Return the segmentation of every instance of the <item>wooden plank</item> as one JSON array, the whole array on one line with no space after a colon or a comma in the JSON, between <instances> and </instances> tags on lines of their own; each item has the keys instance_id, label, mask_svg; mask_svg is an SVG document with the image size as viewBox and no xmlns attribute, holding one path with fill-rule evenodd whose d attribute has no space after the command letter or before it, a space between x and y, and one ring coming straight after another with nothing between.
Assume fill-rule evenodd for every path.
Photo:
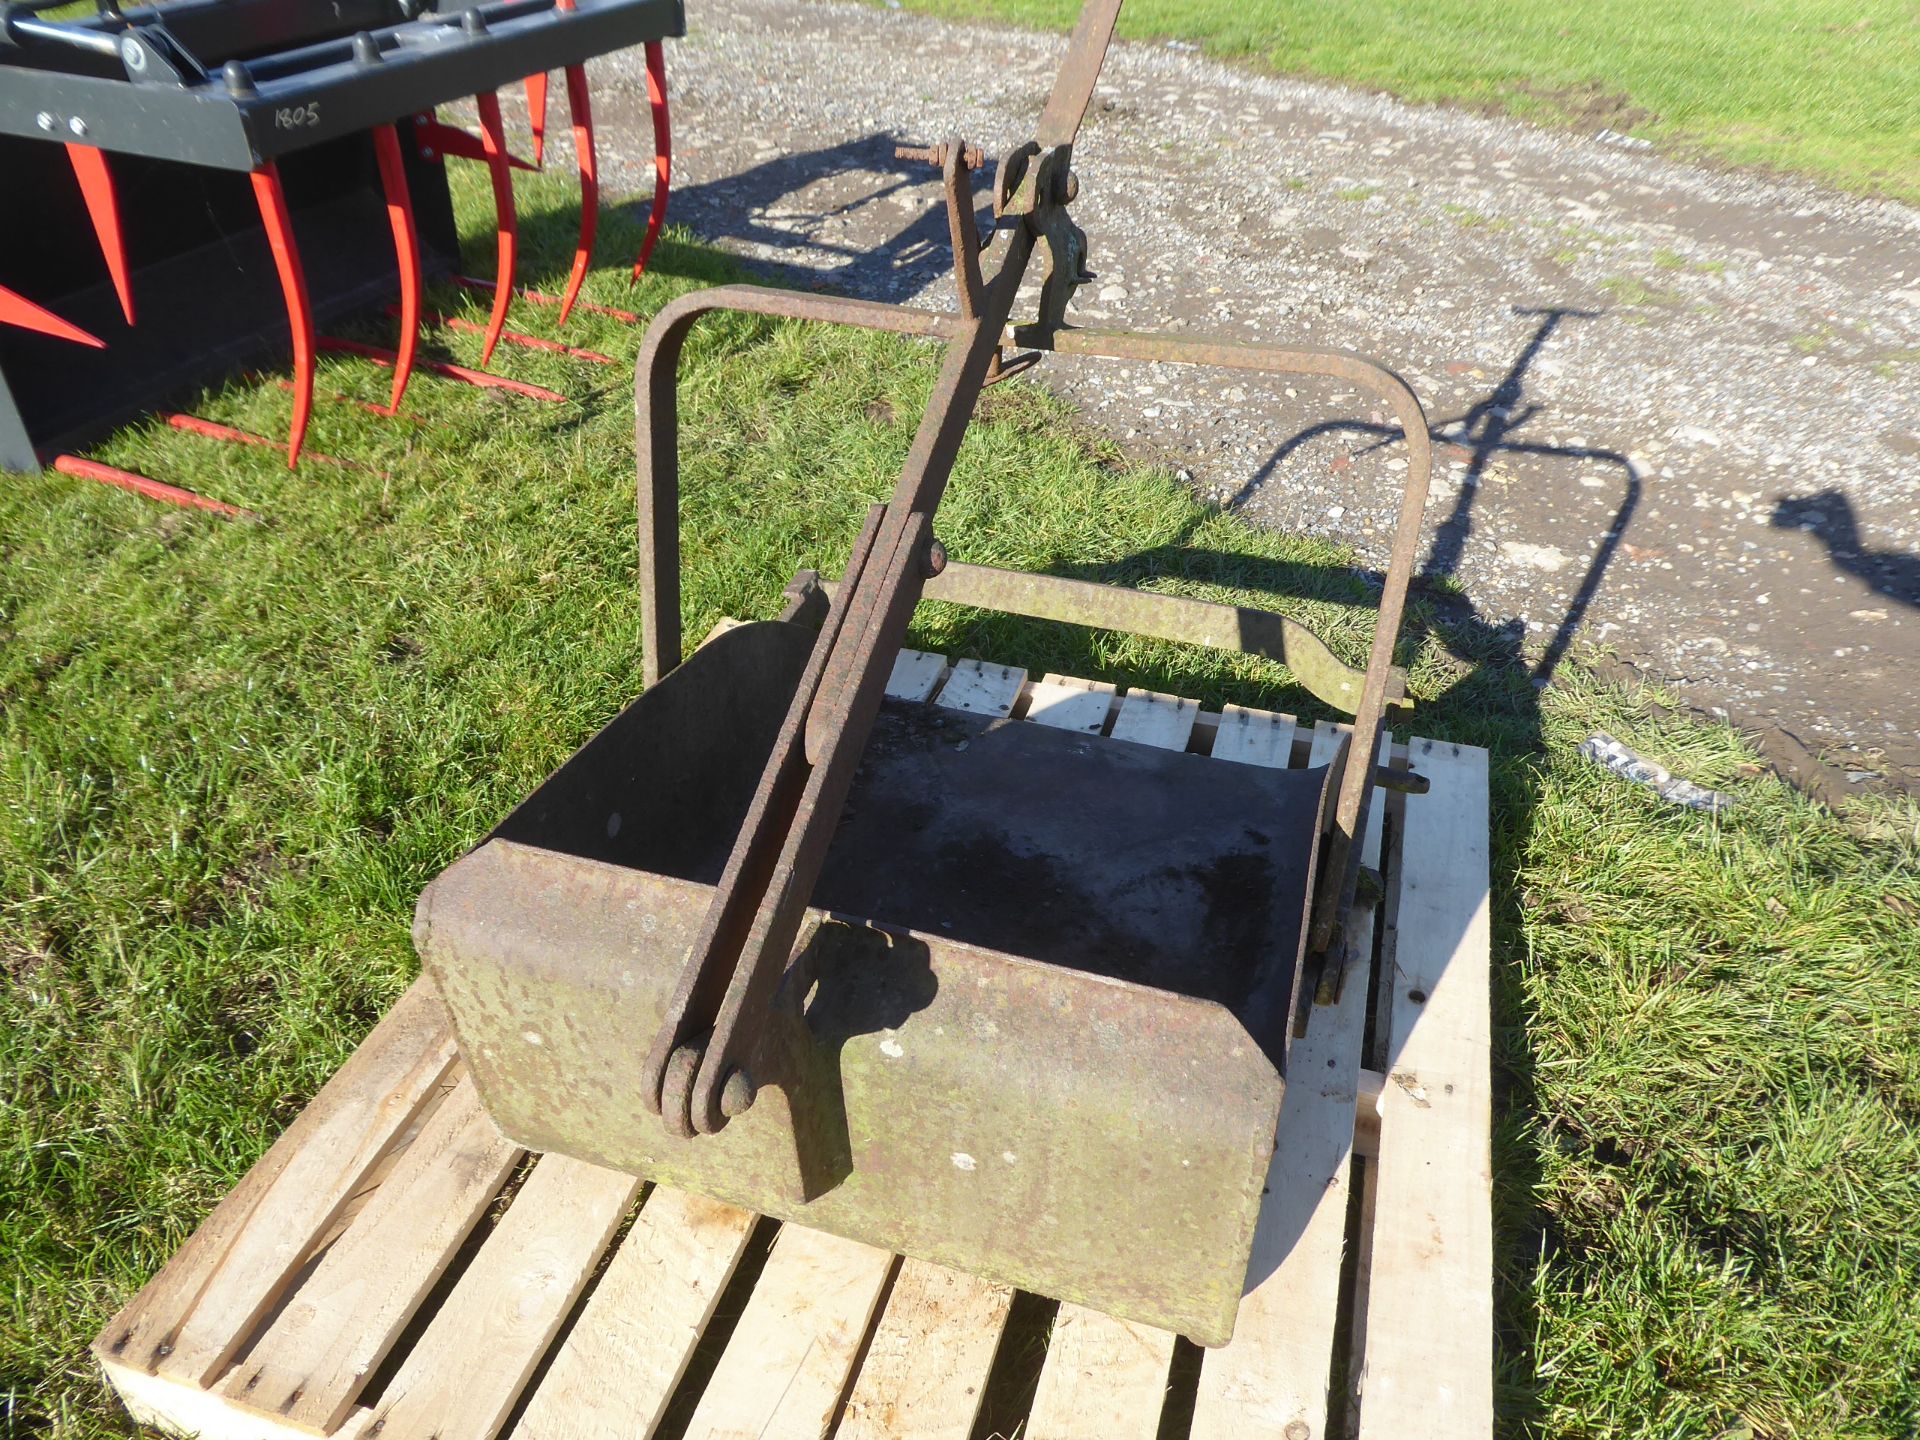
<instances>
[{"instance_id":1,"label":"wooden plank","mask_svg":"<svg viewBox=\"0 0 1920 1440\"><path fill-rule=\"evenodd\" d=\"M930 698L946 671L946 661L944 656L902 648L894 662L885 691L888 697L922 703Z\"/></svg>"},{"instance_id":2,"label":"wooden plank","mask_svg":"<svg viewBox=\"0 0 1920 1440\"><path fill-rule=\"evenodd\" d=\"M1223 708L1216 730L1211 754L1213 758L1273 768L1287 768L1291 766L1296 724L1294 717L1236 705L1228 705Z\"/></svg>"},{"instance_id":3,"label":"wooden plank","mask_svg":"<svg viewBox=\"0 0 1920 1440\"><path fill-rule=\"evenodd\" d=\"M1114 687L1106 683L1049 674L1028 688L1029 701L1024 718L1047 726L1092 734L1103 733L1115 698Z\"/></svg>"},{"instance_id":4,"label":"wooden plank","mask_svg":"<svg viewBox=\"0 0 1920 1440\"><path fill-rule=\"evenodd\" d=\"M1435 1440L1483 1440L1492 1430L1489 849L1487 760L1482 750L1422 740L1410 747L1413 767L1432 782L1429 795L1406 797L1403 871L1392 981L1394 988L1388 1082L1383 1088L1377 1196L1359 1428L1362 1439L1419 1433Z\"/></svg>"},{"instance_id":5,"label":"wooden plank","mask_svg":"<svg viewBox=\"0 0 1920 1440\"><path fill-rule=\"evenodd\" d=\"M419 979L273 1145L149 1284L103 1330L93 1347L103 1362L167 1375L189 1385L206 1384L220 1370L281 1292L292 1271L358 1188L360 1181L424 1106L440 1096L443 1079L455 1058L454 1038L443 1007L429 982Z\"/></svg>"},{"instance_id":6,"label":"wooden plank","mask_svg":"<svg viewBox=\"0 0 1920 1440\"><path fill-rule=\"evenodd\" d=\"M658 1187L651 1192L514 1431L516 1440L637 1440L653 1434L745 1249L758 1216L707 1198Z\"/></svg>"},{"instance_id":7,"label":"wooden plank","mask_svg":"<svg viewBox=\"0 0 1920 1440\"><path fill-rule=\"evenodd\" d=\"M1362 963L1347 977L1338 1003L1313 1008L1306 1035L1292 1042L1286 1088L1267 1191L1256 1225L1246 1293L1231 1343L1203 1355L1191 1440L1320 1440L1326 1432L1360 1067L1369 995L1369 968ZM1366 864L1379 863L1384 797L1375 793L1361 847ZM1329 763L1345 729L1321 721L1313 733L1309 765ZM1370 954L1375 915L1369 910L1353 919L1359 953Z\"/></svg>"},{"instance_id":8,"label":"wooden plank","mask_svg":"<svg viewBox=\"0 0 1920 1440\"><path fill-rule=\"evenodd\" d=\"M218 1393L151 1374L104 1358L102 1369L136 1423L147 1430L205 1440L313 1440L312 1431L234 1406ZM329 1435L328 1440L361 1440L373 1419L373 1412L363 1408L352 1411L340 1427Z\"/></svg>"},{"instance_id":9,"label":"wooden plank","mask_svg":"<svg viewBox=\"0 0 1920 1440\"><path fill-rule=\"evenodd\" d=\"M262 1338L220 1387L235 1402L320 1432L330 1432L348 1415L365 1381L384 1358L524 1152L498 1132L484 1110L471 1077L463 1074L455 1090L430 1118L362 1212L272 1322Z\"/></svg>"},{"instance_id":10,"label":"wooden plank","mask_svg":"<svg viewBox=\"0 0 1920 1440\"><path fill-rule=\"evenodd\" d=\"M1063 1303L1057 1314L1033 1406L1022 1434L1028 1440L1151 1440L1158 1434L1175 1339L1170 1333Z\"/></svg>"},{"instance_id":11,"label":"wooden plank","mask_svg":"<svg viewBox=\"0 0 1920 1440\"><path fill-rule=\"evenodd\" d=\"M381 1440L436 1437L489 1440L511 1412L527 1381L565 1319L642 1184L639 1179L551 1153L541 1158L374 1408Z\"/></svg>"},{"instance_id":12,"label":"wooden plank","mask_svg":"<svg viewBox=\"0 0 1920 1440\"><path fill-rule=\"evenodd\" d=\"M1115 738L1172 750L1185 750L1200 707L1194 700L1137 689L1125 693L1109 734Z\"/></svg>"},{"instance_id":13,"label":"wooden plank","mask_svg":"<svg viewBox=\"0 0 1920 1440\"><path fill-rule=\"evenodd\" d=\"M1005 717L1009 715L1025 684L1026 672L1022 669L972 660L956 662L935 703L946 708Z\"/></svg>"},{"instance_id":14,"label":"wooden plank","mask_svg":"<svg viewBox=\"0 0 1920 1440\"><path fill-rule=\"evenodd\" d=\"M787 1224L776 1238L766 1266L694 1413L685 1440L819 1440L830 1426L871 1321L885 1291L895 1258L887 1251Z\"/></svg>"},{"instance_id":15,"label":"wooden plank","mask_svg":"<svg viewBox=\"0 0 1920 1440\"><path fill-rule=\"evenodd\" d=\"M1012 1290L925 1261L904 1259L862 1365L835 1440L967 1440L984 1396L985 1385L1013 1299Z\"/></svg>"}]
</instances>

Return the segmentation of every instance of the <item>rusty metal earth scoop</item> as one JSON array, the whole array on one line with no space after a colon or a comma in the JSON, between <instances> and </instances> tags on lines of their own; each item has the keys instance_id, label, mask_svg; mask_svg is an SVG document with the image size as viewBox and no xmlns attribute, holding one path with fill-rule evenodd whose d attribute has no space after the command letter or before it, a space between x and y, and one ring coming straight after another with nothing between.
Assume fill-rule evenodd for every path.
<instances>
[{"instance_id":1,"label":"rusty metal earth scoop","mask_svg":"<svg viewBox=\"0 0 1920 1440\"><path fill-rule=\"evenodd\" d=\"M1427 426L1415 396L1393 373L1355 354L1067 328L1064 313L1085 264L1085 239L1069 217L1074 139L1111 37L1120 0L1089 0L1033 140L1000 161L994 195L1000 268L983 281L967 180L978 153L959 141L922 153L943 166L961 298L959 315L745 286L688 294L656 317L639 358L637 413L647 690L421 897L414 931L489 1110L512 1138L1221 1345L1231 1336L1285 1085L1289 1038L1314 989L1336 990L1360 869L1356 830L1375 783L1418 784L1373 766L1384 706L1405 693L1392 659L1430 472ZM1297 624L1263 612L947 562L933 522L976 401L1009 343L1031 350L1337 377L1384 399L1402 424L1412 461L1366 671L1345 668ZM839 584L802 573L785 619L738 627L680 658L675 373L680 346L699 316L731 309L925 336L945 342L944 365L891 501L870 511ZM1355 718L1353 744L1327 767L1270 770L890 699L884 694L912 614L922 597L1269 655ZM1034 252L1046 256L1037 321L1006 327Z\"/></svg>"}]
</instances>

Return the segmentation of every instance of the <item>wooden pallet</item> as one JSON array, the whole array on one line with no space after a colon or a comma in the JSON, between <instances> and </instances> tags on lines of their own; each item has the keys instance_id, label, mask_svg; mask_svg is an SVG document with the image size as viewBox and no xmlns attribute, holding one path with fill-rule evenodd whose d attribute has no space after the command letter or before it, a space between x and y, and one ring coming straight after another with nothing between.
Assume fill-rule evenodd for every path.
<instances>
[{"instance_id":1,"label":"wooden pallet","mask_svg":"<svg viewBox=\"0 0 1920 1440\"><path fill-rule=\"evenodd\" d=\"M1233 1343L1200 1353L1169 1335L1069 1305L1051 1306L940 1267L767 1219L558 1156L529 1157L494 1131L457 1054L442 1006L424 979L413 988L191 1239L96 1339L94 1351L136 1420L170 1431L236 1440L308 1436L481 1440L508 1430L516 1437L717 1437L968 1440L987 1400L999 1431L1040 1440L1153 1440L1171 1407L1174 1431L1202 1440L1316 1440L1324 1434L1478 1440L1492 1431L1487 782L1484 751L1420 740L1395 749L1432 781L1426 797L1379 796L1365 843L1388 879L1386 904L1354 921L1374 955L1296 1041L1273 1170ZM1175 697L908 651L892 674L892 694L1260 765L1311 764L1337 744L1337 729L1234 706L1217 715Z\"/></svg>"}]
</instances>

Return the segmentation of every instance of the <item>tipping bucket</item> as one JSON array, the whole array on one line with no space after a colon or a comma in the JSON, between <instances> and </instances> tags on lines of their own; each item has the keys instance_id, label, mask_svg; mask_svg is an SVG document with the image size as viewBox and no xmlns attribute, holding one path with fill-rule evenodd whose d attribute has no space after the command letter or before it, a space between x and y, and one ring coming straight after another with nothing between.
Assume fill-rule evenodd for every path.
<instances>
[{"instance_id":1,"label":"tipping bucket","mask_svg":"<svg viewBox=\"0 0 1920 1440\"><path fill-rule=\"evenodd\" d=\"M1269 769L888 698L877 722L752 1069L765 1097L718 1134L676 1139L642 1101L638 1079L815 639L804 625L779 620L738 627L704 646L623 712L421 897L414 932L490 1113L511 1138L1219 1345L1231 1336L1281 1104L1315 862L1329 807L1329 768Z\"/></svg>"}]
</instances>

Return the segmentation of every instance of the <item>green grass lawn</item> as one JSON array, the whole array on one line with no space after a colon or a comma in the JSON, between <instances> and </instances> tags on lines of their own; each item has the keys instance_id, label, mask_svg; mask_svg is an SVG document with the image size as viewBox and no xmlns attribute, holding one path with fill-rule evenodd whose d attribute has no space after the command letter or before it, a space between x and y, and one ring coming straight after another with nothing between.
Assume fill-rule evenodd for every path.
<instances>
[{"instance_id":1,"label":"green grass lawn","mask_svg":"<svg viewBox=\"0 0 1920 1440\"><path fill-rule=\"evenodd\" d=\"M419 378L411 428L323 402L312 446L373 468L285 470L273 455L136 427L99 455L262 512L265 524L232 524L57 476L10 478L0 494L0 1327L0 1408L9 1434L125 1434L85 1347L322 1083L416 971L408 924L420 888L633 695L638 682L629 371L503 348L499 368L577 397L562 408ZM1536 691L1503 630L1440 623L1423 600L1407 641L1421 733L1488 746L1494 783L1499 1396L1503 1433L1564 1437L1907 1436L1920 1424L1920 810L1869 798L1835 818L1765 775L1739 739L1569 667ZM685 363L686 629L697 638L720 616L769 616L795 566L838 567L865 506L888 491L935 373L930 351L905 341L725 319L697 331ZM1369 622L1366 582L1329 546L1251 530L1084 433L1038 388L996 390L964 448L940 530L956 556L1292 607L1358 662ZM1315 714L1284 672L1265 663L927 606L915 637L923 647ZM1740 802L1721 819L1675 810L1576 757L1575 744L1602 727ZM727 272L711 254L675 241L630 301L616 267L591 282L597 298L646 310ZM567 188L536 180L526 229L533 279L555 286L571 240ZM288 398L275 387L232 385L194 407L217 420L279 435ZM583 313L566 338L629 359L641 332ZM383 373L329 361L320 388L382 399ZM624 212L604 226L604 255L631 254L638 235ZM552 336L552 312L520 307L514 325ZM446 350L473 364L478 339L447 333Z\"/></svg>"},{"instance_id":2,"label":"green grass lawn","mask_svg":"<svg viewBox=\"0 0 1920 1440\"><path fill-rule=\"evenodd\" d=\"M1663 141L1673 149L1802 173L1854 190L1920 201L1920 12L1910 0L1619 0L1582 4L1528 0L1127 0L1119 32L1135 39L1174 38L1281 73L1319 76L1428 101L1457 101L1593 131L1605 126ZM1078 11L1076 0L905 0L910 7L963 19L990 16L1032 26L1065 29Z\"/></svg>"}]
</instances>

